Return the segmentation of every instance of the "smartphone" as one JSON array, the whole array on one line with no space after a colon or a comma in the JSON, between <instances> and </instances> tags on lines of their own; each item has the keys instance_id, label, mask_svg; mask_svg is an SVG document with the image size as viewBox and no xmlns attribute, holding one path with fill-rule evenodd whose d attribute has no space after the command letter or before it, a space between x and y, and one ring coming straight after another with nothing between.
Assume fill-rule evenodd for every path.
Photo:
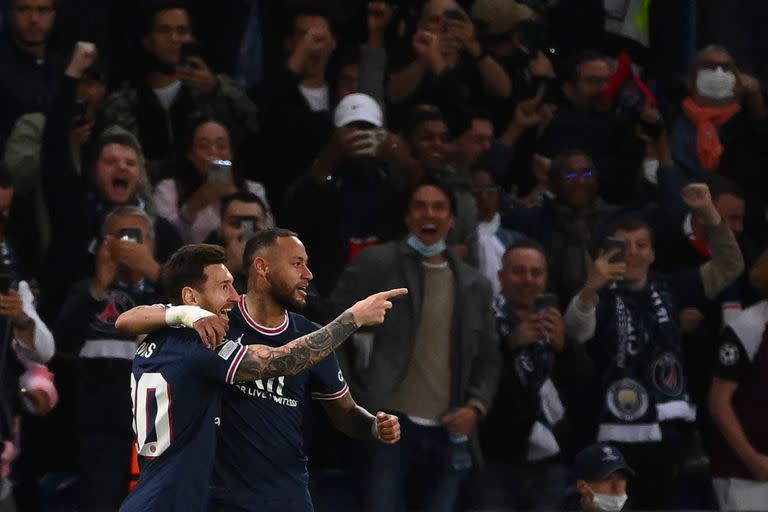
<instances>
[{"instance_id":1,"label":"smartphone","mask_svg":"<svg viewBox=\"0 0 768 512\"><path fill-rule=\"evenodd\" d=\"M380 129L356 129L351 131L349 137L352 138L359 138L358 147L354 152L358 155L374 156L377 152L380 145L385 139L387 135L386 130Z\"/></svg>"},{"instance_id":2,"label":"smartphone","mask_svg":"<svg viewBox=\"0 0 768 512\"><path fill-rule=\"evenodd\" d=\"M537 296L535 300L535 304L534 308L536 312L544 311L550 308L558 308L558 298L556 294L550 293L542 293Z\"/></svg>"},{"instance_id":3,"label":"smartphone","mask_svg":"<svg viewBox=\"0 0 768 512\"><path fill-rule=\"evenodd\" d=\"M81 102L76 102L75 104L72 122L73 127L79 127L84 125L88 123L86 111L86 107L85 103Z\"/></svg>"},{"instance_id":4,"label":"smartphone","mask_svg":"<svg viewBox=\"0 0 768 512\"><path fill-rule=\"evenodd\" d=\"M213 160L207 179L214 182L230 182L233 180L232 169L232 163L228 160Z\"/></svg>"},{"instance_id":5,"label":"smartphone","mask_svg":"<svg viewBox=\"0 0 768 512\"><path fill-rule=\"evenodd\" d=\"M464 14L459 10L457 9L450 9L452 10L448 10L444 11L444 17L450 20L463 21L465 18Z\"/></svg>"},{"instance_id":6,"label":"smartphone","mask_svg":"<svg viewBox=\"0 0 768 512\"><path fill-rule=\"evenodd\" d=\"M625 256L626 242L624 239L617 238L608 236L604 240L602 246L602 252L608 252L615 249L619 249L619 252L609 259L609 263L618 263L624 261Z\"/></svg>"},{"instance_id":7,"label":"smartphone","mask_svg":"<svg viewBox=\"0 0 768 512\"><path fill-rule=\"evenodd\" d=\"M189 41L182 43L180 51L180 63L183 64L191 57L196 57L200 58L202 54L202 49L200 43L196 41Z\"/></svg>"},{"instance_id":8,"label":"smartphone","mask_svg":"<svg viewBox=\"0 0 768 512\"><path fill-rule=\"evenodd\" d=\"M244 242L252 238L255 233L256 229L256 221L257 219L253 216L238 216L237 219L238 224L241 231L240 241Z\"/></svg>"},{"instance_id":9,"label":"smartphone","mask_svg":"<svg viewBox=\"0 0 768 512\"><path fill-rule=\"evenodd\" d=\"M119 233L119 241L125 241L135 243L142 243L142 232L140 228L122 228Z\"/></svg>"}]
</instances>

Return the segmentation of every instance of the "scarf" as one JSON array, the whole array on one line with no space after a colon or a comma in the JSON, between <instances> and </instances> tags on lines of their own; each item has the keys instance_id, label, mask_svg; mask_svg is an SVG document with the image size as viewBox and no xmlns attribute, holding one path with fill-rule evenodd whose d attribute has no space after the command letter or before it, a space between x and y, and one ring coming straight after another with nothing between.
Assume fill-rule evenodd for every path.
<instances>
[{"instance_id":1,"label":"scarf","mask_svg":"<svg viewBox=\"0 0 768 512\"><path fill-rule=\"evenodd\" d=\"M606 326L603 349L610 358L602 372L605 391L605 406L598 436L599 440L631 443L661 441L659 422L675 419L694 421L696 416L695 409L688 401L685 376L682 365L682 344L679 328L675 320L677 313L670 300L669 293L660 281L651 281L643 291L632 291L614 283L600 298L609 304L613 319Z\"/></svg>"},{"instance_id":2,"label":"scarf","mask_svg":"<svg viewBox=\"0 0 768 512\"><path fill-rule=\"evenodd\" d=\"M527 402L533 409L535 419L529 433L527 460L534 461L545 459L556 455L561 451L554 433L554 427L565 417L565 410L558 393L550 377L555 358L555 353L549 340L545 338L526 346L517 349L511 354L515 376L524 390ZM506 300L502 294L497 294L492 304L497 324L497 332L504 339L519 326L518 318L513 318L507 306Z\"/></svg>"},{"instance_id":3,"label":"scarf","mask_svg":"<svg viewBox=\"0 0 768 512\"><path fill-rule=\"evenodd\" d=\"M500 216L497 212L489 222L479 222L477 227L478 243L478 249L479 271L491 282L493 294L498 294L501 290L498 273L501 268L501 261L507 246L498 236L500 228Z\"/></svg>"},{"instance_id":4,"label":"scarf","mask_svg":"<svg viewBox=\"0 0 768 512\"><path fill-rule=\"evenodd\" d=\"M704 107L697 104L692 98L688 97L683 102L683 109L686 116L696 128L696 154L702 168L710 171L717 168L724 151L717 129L731 119L741 108L737 102L728 105L717 107Z\"/></svg>"}]
</instances>

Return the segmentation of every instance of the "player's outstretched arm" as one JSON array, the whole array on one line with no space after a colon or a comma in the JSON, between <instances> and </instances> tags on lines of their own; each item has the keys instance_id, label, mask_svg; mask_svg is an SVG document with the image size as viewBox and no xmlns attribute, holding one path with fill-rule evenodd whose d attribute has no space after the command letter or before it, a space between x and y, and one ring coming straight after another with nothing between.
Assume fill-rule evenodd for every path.
<instances>
[{"instance_id":1,"label":"player's outstretched arm","mask_svg":"<svg viewBox=\"0 0 768 512\"><path fill-rule=\"evenodd\" d=\"M386 311L392 308L392 304L388 299L406 294L409 290L400 288L374 294L355 304L323 328L299 338L279 347L271 347L263 345L250 345L246 354L235 375L235 381L244 381L274 377L295 375L319 362L331 353L352 334L361 327L381 324L384 320Z\"/></svg>"},{"instance_id":2,"label":"player's outstretched arm","mask_svg":"<svg viewBox=\"0 0 768 512\"><path fill-rule=\"evenodd\" d=\"M216 346L223 338L227 330L227 322L219 316L196 306L186 305L166 307L162 305L145 305L135 307L123 313L116 319L115 327L128 334L136 336L149 333L169 326L174 327L188 327L196 330L205 344L210 347Z\"/></svg>"}]
</instances>

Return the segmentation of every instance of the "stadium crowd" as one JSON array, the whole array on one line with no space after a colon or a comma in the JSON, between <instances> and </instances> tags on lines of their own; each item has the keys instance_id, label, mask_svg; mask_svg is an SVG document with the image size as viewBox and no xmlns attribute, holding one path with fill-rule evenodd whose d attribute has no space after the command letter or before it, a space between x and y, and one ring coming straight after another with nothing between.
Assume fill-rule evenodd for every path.
<instances>
[{"instance_id":1,"label":"stadium crowd","mask_svg":"<svg viewBox=\"0 0 768 512\"><path fill-rule=\"evenodd\" d=\"M284 332L248 313L256 264L247 241L269 228L306 248L299 314L324 326L355 302L382 290L406 288L381 326L362 328L336 350L335 361L302 373L301 397L290 397L282 376L235 389L252 401L265 400L262 423L243 426L243 444L258 438L262 459L244 461L238 479L301 495L308 481L309 501L240 504L223 510L359 510L768 510L768 243L768 113L767 98L768 4L750 0L0 0L0 376L0 511L117 511L137 479L131 379L137 340L114 322L133 307L168 302L163 265L180 247L201 242L223 246L244 321L265 337ZM372 440L342 418L358 404L374 414ZM397 416L402 434L397 443L382 442L375 411Z\"/></svg>"}]
</instances>

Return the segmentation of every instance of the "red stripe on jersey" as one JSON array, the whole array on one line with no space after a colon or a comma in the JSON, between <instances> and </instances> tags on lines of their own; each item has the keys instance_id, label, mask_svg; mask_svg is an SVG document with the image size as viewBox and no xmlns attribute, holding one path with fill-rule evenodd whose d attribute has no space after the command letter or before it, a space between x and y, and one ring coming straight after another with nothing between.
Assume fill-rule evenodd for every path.
<instances>
[{"instance_id":1,"label":"red stripe on jersey","mask_svg":"<svg viewBox=\"0 0 768 512\"><path fill-rule=\"evenodd\" d=\"M245 295L241 295L238 306L242 315L251 328L262 334L270 336L274 336L283 333L288 328L289 322L289 317L287 311L285 313L284 321L279 325L275 327L269 327L261 325L253 319L247 310L245 302Z\"/></svg>"}]
</instances>

